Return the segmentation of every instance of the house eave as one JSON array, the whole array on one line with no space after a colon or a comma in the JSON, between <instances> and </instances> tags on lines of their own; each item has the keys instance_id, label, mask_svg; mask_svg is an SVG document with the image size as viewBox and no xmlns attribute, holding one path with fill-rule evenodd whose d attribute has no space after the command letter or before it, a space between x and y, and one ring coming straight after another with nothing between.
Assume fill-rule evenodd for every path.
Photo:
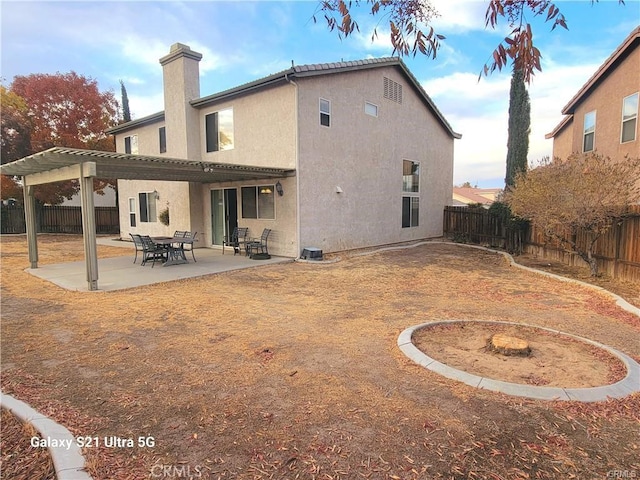
<instances>
[{"instance_id":1,"label":"house eave","mask_svg":"<svg viewBox=\"0 0 640 480\"><path fill-rule=\"evenodd\" d=\"M163 122L165 118L164 117L164 111L156 113L115 126L105 130L105 133L112 135L125 132L129 130L155 123Z\"/></svg>"}]
</instances>

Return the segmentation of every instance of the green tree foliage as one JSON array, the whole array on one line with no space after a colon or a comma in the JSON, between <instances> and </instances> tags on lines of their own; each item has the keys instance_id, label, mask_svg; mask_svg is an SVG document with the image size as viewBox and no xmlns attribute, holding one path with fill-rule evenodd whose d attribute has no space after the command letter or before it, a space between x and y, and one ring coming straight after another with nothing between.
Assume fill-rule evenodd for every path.
<instances>
[{"instance_id":1,"label":"green tree foliage","mask_svg":"<svg viewBox=\"0 0 640 480\"><path fill-rule=\"evenodd\" d=\"M131 121L131 116L130 112L129 101L126 89L124 82L120 79L121 90L122 112L123 116L122 120L124 124L125 123Z\"/></svg>"},{"instance_id":2,"label":"green tree foliage","mask_svg":"<svg viewBox=\"0 0 640 480\"><path fill-rule=\"evenodd\" d=\"M1 128L0 141L0 153L1 163L4 164L22 158L30 153L31 135L32 126L28 113L28 108L25 100L14 92L7 90L4 86L0 86L0 105L2 114L0 117Z\"/></svg>"},{"instance_id":3,"label":"green tree foliage","mask_svg":"<svg viewBox=\"0 0 640 480\"><path fill-rule=\"evenodd\" d=\"M507 148L506 171L505 183L507 187L513 186L517 172L525 172L527 167L527 158L529 147L530 121L530 113L531 109L529 95L527 91L522 72L515 70L512 75L510 93Z\"/></svg>"},{"instance_id":4,"label":"green tree foliage","mask_svg":"<svg viewBox=\"0 0 640 480\"><path fill-rule=\"evenodd\" d=\"M593 152L586 154L573 154L566 161L543 159L535 169L516 174L515 185L504 196L514 215L527 219L542 230L547 237L557 239L564 247L572 250L588 263L592 276L598 275L598 266L593 254L594 246L598 239L612 227L617 220L625 215L629 206L640 201L640 159L624 158L616 161ZM586 241L578 240L578 233L586 236Z\"/></svg>"},{"instance_id":5,"label":"green tree foliage","mask_svg":"<svg viewBox=\"0 0 640 480\"><path fill-rule=\"evenodd\" d=\"M110 151L115 151L114 140L103 132L117 123L118 104L112 92L100 92L96 80L72 72L64 74L33 74L26 76L16 76L3 98L3 103L10 94L20 98L24 102L19 114L14 117L17 122L13 130L29 132L29 144L27 149L22 136L6 137L7 144L3 146L3 162L4 151L17 153L11 155L12 160L42 151L55 146ZM40 203L58 204L71 197L79 191L79 185L75 180L36 186L36 198ZM96 193L103 194L104 187L111 186L115 188L115 180L101 179L94 183ZM3 129L3 142L5 137Z\"/></svg>"},{"instance_id":6,"label":"green tree foliage","mask_svg":"<svg viewBox=\"0 0 640 480\"><path fill-rule=\"evenodd\" d=\"M379 26L384 20L388 21L393 53L403 56L420 53L435 59L441 42L445 37L435 31L430 25L431 21L439 15L431 0L319 0L314 19L322 13L330 31L337 31L340 38L345 38L360 30L357 17L366 15L380 18ZM529 83L536 70L541 71L541 53L534 44L533 28L527 19L528 14L532 18L543 18L545 22L550 23L552 30L559 26L567 30L567 22L557 5L548 0L490 0L485 13L485 27L501 27L505 22L509 33L492 53L491 60L484 65L480 75L487 75L496 70L500 70L511 63L515 69L522 72L526 83ZM372 33L372 40L378 36L378 27ZM619 4L624 4L624 0L618 0ZM592 5L599 0L591 0Z\"/></svg>"}]
</instances>

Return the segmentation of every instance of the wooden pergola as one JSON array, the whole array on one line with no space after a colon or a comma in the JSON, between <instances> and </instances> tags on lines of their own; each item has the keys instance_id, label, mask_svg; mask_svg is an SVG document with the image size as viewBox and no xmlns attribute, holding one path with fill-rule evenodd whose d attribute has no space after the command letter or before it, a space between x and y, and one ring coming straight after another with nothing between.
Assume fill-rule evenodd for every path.
<instances>
[{"instance_id":1,"label":"wooden pergola","mask_svg":"<svg viewBox=\"0 0 640 480\"><path fill-rule=\"evenodd\" d=\"M55 147L1 166L0 174L22 177L29 260L31 268L38 268L38 255L34 187L37 185L68 180L79 180L80 190L86 275L89 290L98 290L98 270L93 193L93 178L114 179L177 181L203 183L212 183L243 180L254 180L292 176L295 170L207 162L183 159L138 155L59 147Z\"/></svg>"}]
</instances>

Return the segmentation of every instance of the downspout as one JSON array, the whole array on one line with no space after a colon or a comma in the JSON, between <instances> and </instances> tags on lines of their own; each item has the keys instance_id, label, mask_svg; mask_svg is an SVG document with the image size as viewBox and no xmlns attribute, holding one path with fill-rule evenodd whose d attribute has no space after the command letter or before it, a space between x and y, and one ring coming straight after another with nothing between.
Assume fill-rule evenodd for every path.
<instances>
[{"instance_id":1,"label":"downspout","mask_svg":"<svg viewBox=\"0 0 640 480\"><path fill-rule=\"evenodd\" d=\"M300 203L300 192L299 157L299 122L298 118L299 112L298 98L299 96L298 84L289 78L288 73L285 73L285 80L295 87L295 135L295 156L296 200L296 260L300 259L301 247Z\"/></svg>"}]
</instances>

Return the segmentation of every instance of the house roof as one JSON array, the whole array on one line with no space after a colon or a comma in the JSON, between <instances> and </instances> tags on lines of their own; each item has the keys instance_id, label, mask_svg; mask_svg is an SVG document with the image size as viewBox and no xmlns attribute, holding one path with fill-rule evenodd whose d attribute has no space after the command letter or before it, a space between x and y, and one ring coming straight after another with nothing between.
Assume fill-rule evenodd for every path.
<instances>
[{"instance_id":1,"label":"house roof","mask_svg":"<svg viewBox=\"0 0 640 480\"><path fill-rule=\"evenodd\" d=\"M462 204L465 205L472 203L479 203L485 205L489 205L495 201L495 196L503 190L500 188L493 188L485 189L466 187L453 187L453 198Z\"/></svg>"},{"instance_id":2,"label":"house roof","mask_svg":"<svg viewBox=\"0 0 640 480\"><path fill-rule=\"evenodd\" d=\"M0 166L0 174L21 176L53 172L86 162L94 162L96 166L96 178L152 180L184 181L205 183L265 179L293 175L293 170L253 166L215 163L172 158L117 153L59 147L55 147Z\"/></svg>"},{"instance_id":3,"label":"house roof","mask_svg":"<svg viewBox=\"0 0 640 480\"><path fill-rule=\"evenodd\" d=\"M238 96L247 94L262 88L287 82L291 79L350 72L389 66L398 68L412 86L427 107L436 117L447 133L454 138L459 139L461 135L453 130L451 126L420 84L401 59L394 57L386 57L353 61L302 65L295 65L288 69L211 95L192 100L190 103L193 107L198 108L206 106ZM164 111L141 119L119 125L106 131L111 134L119 133L141 125L141 122L154 118L158 121L163 118Z\"/></svg>"},{"instance_id":4,"label":"house roof","mask_svg":"<svg viewBox=\"0 0 640 480\"><path fill-rule=\"evenodd\" d=\"M629 35L607 59L564 107L561 112L567 116L555 127L553 131L545 135L545 138L553 138L566 126L580 103L593 92L618 65L636 48L640 45L640 26L637 26Z\"/></svg>"}]
</instances>

